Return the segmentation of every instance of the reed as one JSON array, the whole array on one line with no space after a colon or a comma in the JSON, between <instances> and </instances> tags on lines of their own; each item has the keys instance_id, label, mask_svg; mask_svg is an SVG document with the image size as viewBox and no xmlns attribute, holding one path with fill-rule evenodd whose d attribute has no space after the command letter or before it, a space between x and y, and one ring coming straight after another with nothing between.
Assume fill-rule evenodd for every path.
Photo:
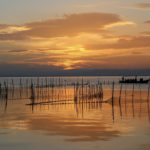
<instances>
[{"instance_id":1,"label":"reed","mask_svg":"<svg viewBox=\"0 0 150 150\"><path fill-rule=\"evenodd\" d=\"M147 100L149 101L150 89L150 81L148 84L148 89Z\"/></svg>"},{"instance_id":2,"label":"reed","mask_svg":"<svg viewBox=\"0 0 150 150\"><path fill-rule=\"evenodd\" d=\"M35 96L34 85L32 81L31 82L31 103L34 104L35 102Z\"/></svg>"},{"instance_id":3,"label":"reed","mask_svg":"<svg viewBox=\"0 0 150 150\"><path fill-rule=\"evenodd\" d=\"M110 102L107 100L105 100L105 94L104 96L105 91L103 87L104 86L106 86L111 87L111 91L110 95L111 103L114 110L114 94L116 89L115 88L115 82L106 81L100 82L102 81L97 80L97 82L94 82L86 80L82 77L80 81L79 80L77 81L71 82L65 79L61 78L32 78L34 79L30 78L22 79L24 78L19 78L18 83L20 84L16 85L14 79L11 79L9 83L6 79L3 85L0 82L0 96L1 98L3 94L3 97L8 98L8 95L14 95L10 98L15 99L30 99L32 104L44 102L56 103L54 102L58 101L67 101L64 103L68 103L69 102L71 98L73 102L78 103L92 103L94 102L96 106L98 104L96 103ZM120 85L119 94L117 95L119 99L119 104L120 108L122 108L121 103L122 103L122 99L123 93L122 95L123 87L124 89L122 82ZM133 83L132 92L132 105L134 102L135 86ZM127 90L127 86L125 86L125 98L126 96L128 91ZM149 97L149 85L148 88L148 96L146 97ZM15 95L17 91L17 89L19 94ZM8 94L11 92L15 94Z\"/></svg>"},{"instance_id":4,"label":"reed","mask_svg":"<svg viewBox=\"0 0 150 150\"><path fill-rule=\"evenodd\" d=\"M0 98L1 96L2 90L2 86L0 82Z\"/></svg>"},{"instance_id":5,"label":"reed","mask_svg":"<svg viewBox=\"0 0 150 150\"><path fill-rule=\"evenodd\" d=\"M135 116L134 107L134 96L135 86L133 82L132 95L132 106L133 114L133 118Z\"/></svg>"},{"instance_id":6,"label":"reed","mask_svg":"<svg viewBox=\"0 0 150 150\"><path fill-rule=\"evenodd\" d=\"M113 123L115 118L114 113L114 96L115 86L115 82L113 80L112 85L112 115Z\"/></svg>"}]
</instances>

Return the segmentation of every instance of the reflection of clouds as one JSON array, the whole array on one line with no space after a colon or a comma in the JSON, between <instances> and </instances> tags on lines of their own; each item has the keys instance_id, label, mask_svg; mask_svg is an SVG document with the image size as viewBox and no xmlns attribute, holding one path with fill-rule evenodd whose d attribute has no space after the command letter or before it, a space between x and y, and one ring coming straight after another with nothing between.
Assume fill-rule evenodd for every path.
<instances>
[{"instance_id":1,"label":"reflection of clouds","mask_svg":"<svg viewBox=\"0 0 150 150\"><path fill-rule=\"evenodd\" d=\"M0 135L5 135L11 133L6 131L2 131L1 130Z\"/></svg>"},{"instance_id":2,"label":"reflection of clouds","mask_svg":"<svg viewBox=\"0 0 150 150\"><path fill-rule=\"evenodd\" d=\"M5 129L13 129L22 130L26 130L27 128L28 119L28 115L26 114L22 115L24 114L20 114L20 115L17 113L8 113L10 114L5 114L1 115L0 113L1 120L0 118L0 128Z\"/></svg>"},{"instance_id":3,"label":"reflection of clouds","mask_svg":"<svg viewBox=\"0 0 150 150\"><path fill-rule=\"evenodd\" d=\"M140 150L149 150L150 148L150 143L144 143L146 144L142 144L139 149Z\"/></svg>"},{"instance_id":4,"label":"reflection of clouds","mask_svg":"<svg viewBox=\"0 0 150 150\"><path fill-rule=\"evenodd\" d=\"M120 114L120 107L118 103L118 99L116 96L114 100L115 101L114 105L115 115L114 123L113 125L111 103L101 104L93 100L89 103L70 104L60 105L61 104L53 105L40 105L33 107L33 114L30 106L25 106L25 103L17 101L13 103L8 103L8 108L6 113L0 113L0 128L13 129L18 130L41 131L46 134L51 135L61 136L65 136L67 141L86 141L109 140L113 138L118 137L130 133L134 131L135 127L132 123L133 119L139 120L139 117L143 122L147 121L147 102L145 98L147 96L147 92L142 92L142 104L141 102L138 91L135 91L135 95L134 112L135 110L134 119L132 115L133 111L131 97L132 91L129 90L125 101L123 93L121 103L122 114ZM118 95L119 90L116 90L116 95ZM140 104L142 110L140 112Z\"/></svg>"},{"instance_id":5,"label":"reflection of clouds","mask_svg":"<svg viewBox=\"0 0 150 150\"><path fill-rule=\"evenodd\" d=\"M38 117L30 119L28 126L29 130L41 130L46 131L47 134L54 135L58 135L67 136L67 140L72 141L87 141L104 140L108 140L114 137L118 137L121 133L120 131L111 129L111 127L106 127L104 123L100 123L99 121L95 122L93 119L94 122L93 123L91 119L90 122L87 118L86 122L83 122L83 120L79 120L74 118L68 118L67 121L63 118L58 118L60 117L54 118L36 118Z\"/></svg>"},{"instance_id":6,"label":"reflection of clouds","mask_svg":"<svg viewBox=\"0 0 150 150\"><path fill-rule=\"evenodd\" d=\"M84 114L85 119L83 118L78 118L75 114L74 105L69 105L63 106L59 105L61 106L49 106L49 110L48 107L43 106L36 108L35 106L35 112L32 114L25 112L27 113L20 113L21 110L16 110L13 114L9 109L7 114L1 114L0 117L0 128L12 129L19 130L31 130L42 131L47 134L50 135L57 135L66 136L66 140L73 141L88 141L105 140L109 140L112 138L120 136L122 132L117 129L115 129L110 125L108 125L109 121L103 120L101 115L98 113L100 116L96 119L97 113L95 112L99 111L100 108L96 106L96 107L93 106L89 108L86 108L85 115ZM30 106L29 108L28 112L31 112ZM79 109L83 107L79 106ZM81 113L81 109L79 112L77 113ZM110 122L111 122L111 118L110 117Z\"/></svg>"}]
</instances>

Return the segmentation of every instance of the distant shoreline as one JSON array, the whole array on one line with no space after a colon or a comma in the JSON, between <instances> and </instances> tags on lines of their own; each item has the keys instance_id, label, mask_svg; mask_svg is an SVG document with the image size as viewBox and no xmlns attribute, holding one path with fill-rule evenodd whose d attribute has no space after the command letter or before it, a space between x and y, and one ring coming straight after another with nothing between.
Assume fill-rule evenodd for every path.
<instances>
[{"instance_id":1,"label":"distant shoreline","mask_svg":"<svg viewBox=\"0 0 150 150\"><path fill-rule=\"evenodd\" d=\"M18 77L23 78L27 78L25 77L30 78L31 77L36 78L40 77L40 78L44 77L42 78L47 77L122 77L123 75L82 75L84 76L80 75L57 75L53 76L55 75L50 76L47 75L43 76L0 76L0 78L12 78L10 77L15 78L20 78ZM150 75L139 75L136 77L149 77ZM126 77L134 77L137 75L124 75Z\"/></svg>"},{"instance_id":2,"label":"distant shoreline","mask_svg":"<svg viewBox=\"0 0 150 150\"><path fill-rule=\"evenodd\" d=\"M6 67L4 68L0 68L0 77L72 77L76 76L80 77L84 76L88 77L89 76L125 76L150 76L150 70L149 68L145 69L93 69L86 69L70 70L57 70L53 69L46 67L48 68L27 68L25 69L20 67L20 68L11 67L11 68Z\"/></svg>"}]
</instances>

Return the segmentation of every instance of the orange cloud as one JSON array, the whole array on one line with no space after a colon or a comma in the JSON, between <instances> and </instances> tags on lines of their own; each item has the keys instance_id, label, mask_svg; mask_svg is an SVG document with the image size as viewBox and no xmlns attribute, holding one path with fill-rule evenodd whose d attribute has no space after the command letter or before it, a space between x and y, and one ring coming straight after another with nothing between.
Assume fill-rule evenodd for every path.
<instances>
[{"instance_id":1,"label":"orange cloud","mask_svg":"<svg viewBox=\"0 0 150 150\"><path fill-rule=\"evenodd\" d=\"M25 26L21 26L11 25L0 25L0 34L11 34L19 32L24 31L30 30L30 28Z\"/></svg>"},{"instance_id":2,"label":"orange cloud","mask_svg":"<svg viewBox=\"0 0 150 150\"><path fill-rule=\"evenodd\" d=\"M131 37L130 35L127 39L127 35L124 39L124 37L119 38L121 39L118 38L118 41L117 41L112 44L98 44L100 43L94 44L87 44L86 48L89 49L93 49L91 50L98 49L96 50L112 49L126 49L139 48L144 47L142 48L150 47L150 35L142 35L140 36L135 36Z\"/></svg>"},{"instance_id":3,"label":"orange cloud","mask_svg":"<svg viewBox=\"0 0 150 150\"><path fill-rule=\"evenodd\" d=\"M22 27L20 26L11 26L5 27L5 33L3 28L3 32L0 32L0 40L12 40L25 39L31 37L36 37L34 38L41 37L45 38L56 37L71 36L76 35L84 32L89 33L93 32L96 33L104 30L104 27L108 25L108 26L114 24L124 22L120 17L119 15L108 13L83 13L79 14L76 14L66 15L62 18L57 19L53 19L39 22L35 22L23 25Z\"/></svg>"},{"instance_id":4,"label":"orange cloud","mask_svg":"<svg viewBox=\"0 0 150 150\"><path fill-rule=\"evenodd\" d=\"M130 21L120 21L122 22L118 22L107 25L104 26L104 29L107 29L115 27L122 26L134 25L136 24Z\"/></svg>"},{"instance_id":5,"label":"orange cloud","mask_svg":"<svg viewBox=\"0 0 150 150\"><path fill-rule=\"evenodd\" d=\"M146 20L148 21L145 21L145 23L150 24L150 20Z\"/></svg>"},{"instance_id":6,"label":"orange cloud","mask_svg":"<svg viewBox=\"0 0 150 150\"><path fill-rule=\"evenodd\" d=\"M137 3L135 6L135 7L143 9L149 9L150 7L150 3Z\"/></svg>"},{"instance_id":7,"label":"orange cloud","mask_svg":"<svg viewBox=\"0 0 150 150\"><path fill-rule=\"evenodd\" d=\"M26 64L45 65L54 66L66 69L87 68L95 68L97 65L100 68L111 68L128 67L129 61L125 60L129 58L130 62L131 66L137 67L136 60L141 61L137 66L148 66L148 58L150 54L148 51L150 46L150 34L148 33L139 34L136 36L126 35L118 36L114 34L114 27L133 25L135 24L131 21L126 21L122 19L119 15L108 13L83 13L77 14L66 15L62 18L52 19L44 21L25 24L21 26L13 25L0 25L0 62L3 62L13 64ZM108 30L113 27L113 30ZM121 29L115 28L119 31Z\"/></svg>"}]
</instances>

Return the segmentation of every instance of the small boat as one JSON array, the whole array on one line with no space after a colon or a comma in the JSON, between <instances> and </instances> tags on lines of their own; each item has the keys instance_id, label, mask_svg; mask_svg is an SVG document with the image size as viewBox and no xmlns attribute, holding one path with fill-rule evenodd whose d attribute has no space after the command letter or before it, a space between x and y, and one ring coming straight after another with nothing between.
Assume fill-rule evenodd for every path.
<instances>
[{"instance_id":1,"label":"small boat","mask_svg":"<svg viewBox=\"0 0 150 150\"><path fill-rule=\"evenodd\" d=\"M125 77L122 77L122 80L119 81L119 83L123 83L128 84L132 83L139 84L146 84L150 82L150 79L148 79L144 80L143 78L137 79L137 77L133 78L126 78L125 80Z\"/></svg>"}]
</instances>

